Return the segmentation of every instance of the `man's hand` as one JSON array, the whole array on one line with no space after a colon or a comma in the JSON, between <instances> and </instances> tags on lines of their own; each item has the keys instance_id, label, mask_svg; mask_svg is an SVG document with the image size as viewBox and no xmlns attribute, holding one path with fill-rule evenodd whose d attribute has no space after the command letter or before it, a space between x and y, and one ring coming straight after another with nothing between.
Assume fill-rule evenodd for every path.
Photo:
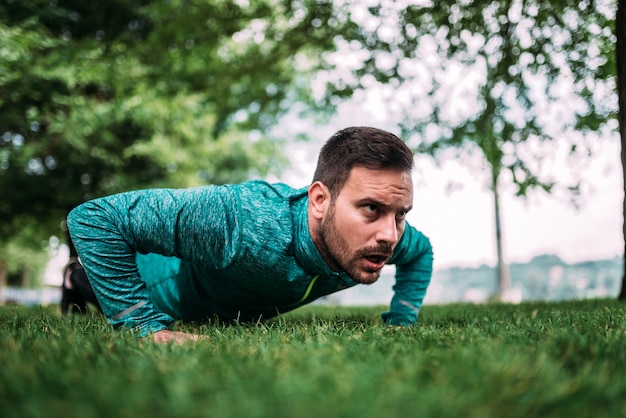
<instances>
[{"instance_id":1,"label":"man's hand","mask_svg":"<svg viewBox=\"0 0 626 418\"><path fill-rule=\"evenodd\" d=\"M188 341L195 341L203 339L208 339L208 337L201 336L178 331L162 330L156 332L152 334L153 340L158 343L164 344L167 343L174 342L178 344L182 344Z\"/></svg>"}]
</instances>

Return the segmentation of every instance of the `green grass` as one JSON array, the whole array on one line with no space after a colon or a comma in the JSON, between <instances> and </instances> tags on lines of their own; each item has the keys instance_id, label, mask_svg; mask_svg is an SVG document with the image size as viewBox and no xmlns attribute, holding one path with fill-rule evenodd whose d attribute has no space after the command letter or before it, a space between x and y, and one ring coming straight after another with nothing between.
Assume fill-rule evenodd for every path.
<instances>
[{"instance_id":1,"label":"green grass","mask_svg":"<svg viewBox=\"0 0 626 418\"><path fill-rule=\"evenodd\" d=\"M382 308L352 308L310 307L262 324L237 326L182 324L177 329L208 335L210 339L181 346L163 346L137 339L131 332L113 331L99 315L64 319L52 308L0 307L0 417L320 417L533 417L546 416L579 417L626 417L626 306L610 299L560 303L532 303L517 305L466 305L428 306L423 309L419 327L391 328L382 326L378 315Z\"/></svg>"}]
</instances>

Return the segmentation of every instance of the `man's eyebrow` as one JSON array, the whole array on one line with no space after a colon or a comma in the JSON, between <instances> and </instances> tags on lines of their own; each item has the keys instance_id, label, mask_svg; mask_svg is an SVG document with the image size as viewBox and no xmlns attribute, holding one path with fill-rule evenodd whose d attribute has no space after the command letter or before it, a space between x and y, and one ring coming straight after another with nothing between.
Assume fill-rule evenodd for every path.
<instances>
[{"instance_id":1,"label":"man's eyebrow","mask_svg":"<svg viewBox=\"0 0 626 418\"><path fill-rule=\"evenodd\" d=\"M356 203L358 207L359 206L371 204L387 209L393 208L392 207L392 205L390 205L374 198L370 197L359 199ZM411 205L407 207L401 207L400 209L405 212L409 212L413 207L413 205Z\"/></svg>"}]
</instances>

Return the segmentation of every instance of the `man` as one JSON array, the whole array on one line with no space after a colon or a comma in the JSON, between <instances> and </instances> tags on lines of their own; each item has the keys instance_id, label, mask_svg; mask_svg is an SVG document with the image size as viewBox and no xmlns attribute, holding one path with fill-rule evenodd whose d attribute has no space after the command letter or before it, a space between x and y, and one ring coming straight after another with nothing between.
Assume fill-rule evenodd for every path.
<instances>
[{"instance_id":1,"label":"man","mask_svg":"<svg viewBox=\"0 0 626 418\"><path fill-rule=\"evenodd\" d=\"M193 335L167 330L174 319L199 320L213 317L235 321L255 321L272 317L307 304L320 297L356 285L376 282L385 264L396 264L396 282L389 312L383 313L384 322L391 325L409 325L415 323L432 273L432 250L428 238L406 223L405 218L413 203L412 167L413 155L404 142L388 132L368 127L353 127L336 132L322 148L312 183L307 189L295 190L285 185L251 181L236 185L213 186L185 189L156 189L127 192L86 202L73 210L67 219L70 234L103 311L113 326L134 327L143 336L152 334L156 342L193 340Z\"/></svg>"}]
</instances>

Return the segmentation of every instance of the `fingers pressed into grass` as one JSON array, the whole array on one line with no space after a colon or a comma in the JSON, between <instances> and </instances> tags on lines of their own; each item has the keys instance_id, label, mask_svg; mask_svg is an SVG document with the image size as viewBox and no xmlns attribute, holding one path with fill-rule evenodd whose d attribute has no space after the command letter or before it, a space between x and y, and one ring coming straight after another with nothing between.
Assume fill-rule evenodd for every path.
<instances>
[{"instance_id":1,"label":"fingers pressed into grass","mask_svg":"<svg viewBox=\"0 0 626 418\"><path fill-rule=\"evenodd\" d=\"M172 343L183 344L190 341L195 341L208 340L208 336L193 334L180 331L161 330L152 334L152 337L155 342L163 344Z\"/></svg>"}]
</instances>

